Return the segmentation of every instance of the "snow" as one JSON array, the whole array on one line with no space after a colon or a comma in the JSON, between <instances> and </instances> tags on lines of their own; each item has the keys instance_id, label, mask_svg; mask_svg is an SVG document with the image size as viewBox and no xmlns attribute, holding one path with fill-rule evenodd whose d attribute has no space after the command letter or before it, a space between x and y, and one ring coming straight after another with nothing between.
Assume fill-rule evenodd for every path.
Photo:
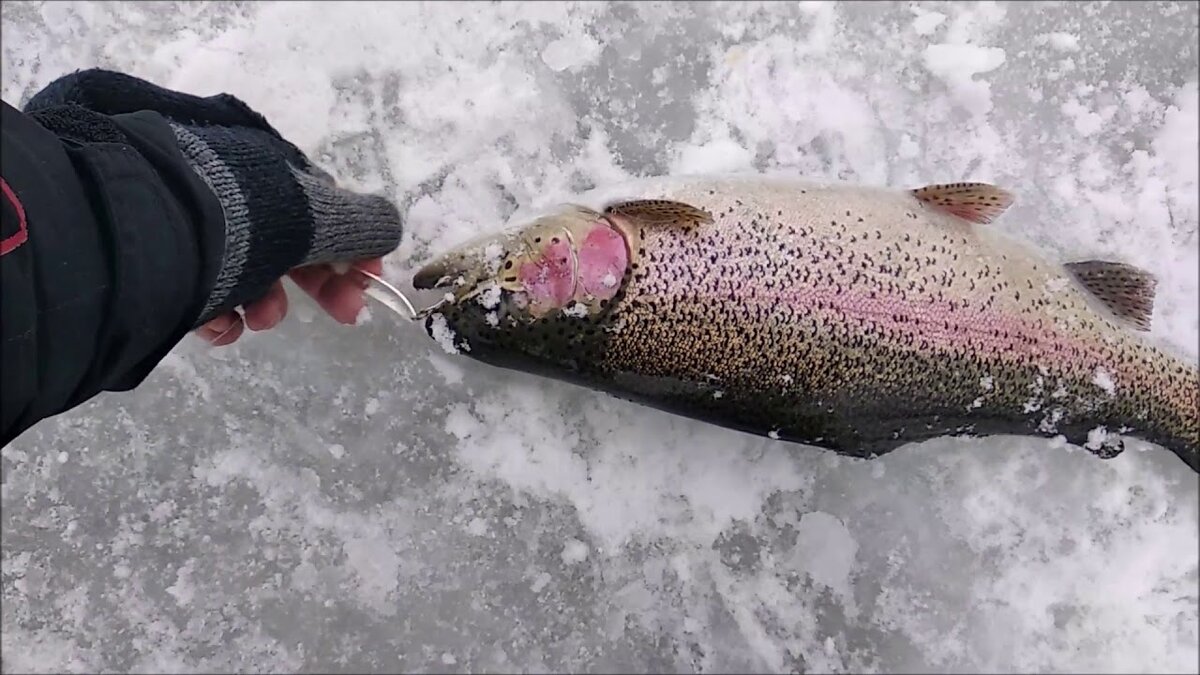
<instances>
[{"instance_id":1,"label":"snow","mask_svg":"<svg viewBox=\"0 0 1200 675\"><path fill-rule=\"evenodd\" d=\"M989 82L974 79L975 75L990 72L1000 67L1006 60L1005 51L1000 48L963 44L931 44L925 48L923 55L925 67L945 83L955 97L973 114L982 114L988 112L992 106Z\"/></svg>"},{"instance_id":2,"label":"snow","mask_svg":"<svg viewBox=\"0 0 1200 675\"><path fill-rule=\"evenodd\" d=\"M356 315L354 321L355 325L362 325L369 322L372 318L371 308L369 304L363 306Z\"/></svg>"},{"instance_id":3,"label":"snow","mask_svg":"<svg viewBox=\"0 0 1200 675\"><path fill-rule=\"evenodd\" d=\"M534 579L530 587L530 588L534 594L540 593L554 578L547 572L540 572Z\"/></svg>"},{"instance_id":4,"label":"snow","mask_svg":"<svg viewBox=\"0 0 1200 675\"><path fill-rule=\"evenodd\" d=\"M843 602L851 606L854 601L851 574L855 567L854 563L858 545L851 533L839 519L820 510L802 515L796 529L796 540L792 553L793 561L797 569L804 570L813 581L829 589L841 597Z\"/></svg>"},{"instance_id":5,"label":"snow","mask_svg":"<svg viewBox=\"0 0 1200 675\"><path fill-rule=\"evenodd\" d=\"M588 552L588 546L583 542L573 538L567 540L563 548L561 555L563 563L569 565L581 563L587 558Z\"/></svg>"},{"instance_id":6,"label":"snow","mask_svg":"<svg viewBox=\"0 0 1200 675\"><path fill-rule=\"evenodd\" d=\"M502 296L502 289L494 282L485 282L478 297L478 301L484 308L492 310L499 307Z\"/></svg>"},{"instance_id":7,"label":"snow","mask_svg":"<svg viewBox=\"0 0 1200 675\"><path fill-rule=\"evenodd\" d=\"M562 310L562 313L567 316L578 318L582 318L588 316L588 310L587 306L579 302L574 302Z\"/></svg>"},{"instance_id":8,"label":"snow","mask_svg":"<svg viewBox=\"0 0 1200 675\"><path fill-rule=\"evenodd\" d=\"M498 242L490 242L484 248L484 259L490 273L494 274L499 270L504 253L504 247Z\"/></svg>"},{"instance_id":9,"label":"snow","mask_svg":"<svg viewBox=\"0 0 1200 675\"><path fill-rule=\"evenodd\" d=\"M487 534L488 530L488 524L481 518L475 516L468 524L466 528L469 533L475 536L483 536Z\"/></svg>"},{"instance_id":10,"label":"snow","mask_svg":"<svg viewBox=\"0 0 1200 675\"><path fill-rule=\"evenodd\" d=\"M933 33L937 27L945 21L946 16L940 12L924 10L918 7L913 7L917 15L912 22L913 29L920 35L927 36Z\"/></svg>"},{"instance_id":11,"label":"snow","mask_svg":"<svg viewBox=\"0 0 1200 675\"><path fill-rule=\"evenodd\" d=\"M753 153L732 140L725 138L698 145L684 144L677 151L678 156L672 166L672 173L680 175L691 174L721 174L753 170Z\"/></svg>"},{"instance_id":12,"label":"snow","mask_svg":"<svg viewBox=\"0 0 1200 675\"><path fill-rule=\"evenodd\" d=\"M573 386L479 364L456 352L448 329L431 341L418 326L378 320L342 327L289 285L290 312L281 326L217 351L187 340L134 392L109 394L38 426L2 450L2 645L5 671L461 671L1196 672L1199 639L1197 481L1172 454L1126 439L1127 452L1106 462L1056 439L934 440L867 463L684 420ZM1019 195L1001 226L1062 260L1117 259L1154 271L1159 282L1150 338L1195 359L1199 348L1197 6L1047 3L1033 14L1002 3L463 3L180 3L2 3L3 99L17 105L60 72L99 64L203 95L225 91L242 97L348 186L387 192L401 205L407 232L384 275L399 286L434 253L504 225L513 214L566 202L572 192L661 171L758 170L900 185L986 179ZM1058 420L1049 379L1035 395L1051 428Z\"/></svg>"},{"instance_id":13,"label":"snow","mask_svg":"<svg viewBox=\"0 0 1200 675\"><path fill-rule=\"evenodd\" d=\"M1084 447L1093 450L1100 449L1108 438L1109 434L1105 427L1101 426L1094 428L1088 432L1088 437Z\"/></svg>"},{"instance_id":14,"label":"snow","mask_svg":"<svg viewBox=\"0 0 1200 675\"><path fill-rule=\"evenodd\" d=\"M1052 32L1037 36L1035 40L1035 44L1047 44L1057 50L1067 52L1076 52L1080 50L1079 39L1077 35L1071 33L1061 32Z\"/></svg>"},{"instance_id":15,"label":"snow","mask_svg":"<svg viewBox=\"0 0 1200 675\"><path fill-rule=\"evenodd\" d=\"M553 70L557 72L567 70L575 71L593 62L598 55L602 46L594 39L589 36L575 36L575 39L560 38L549 43L542 52L541 57L543 62Z\"/></svg>"},{"instance_id":16,"label":"snow","mask_svg":"<svg viewBox=\"0 0 1200 675\"><path fill-rule=\"evenodd\" d=\"M1103 368L1097 368L1094 373L1092 382L1098 387L1102 389L1108 396L1113 396L1116 392L1116 385L1108 371Z\"/></svg>"},{"instance_id":17,"label":"snow","mask_svg":"<svg viewBox=\"0 0 1200 675\"><path fill-rule=\"evenodd\" d=\"M455 341L455 334L441 314L436 314L431 317L431 335L440 347L448 354L457 354L461 353Z\"/></svg>"}]
</instances>

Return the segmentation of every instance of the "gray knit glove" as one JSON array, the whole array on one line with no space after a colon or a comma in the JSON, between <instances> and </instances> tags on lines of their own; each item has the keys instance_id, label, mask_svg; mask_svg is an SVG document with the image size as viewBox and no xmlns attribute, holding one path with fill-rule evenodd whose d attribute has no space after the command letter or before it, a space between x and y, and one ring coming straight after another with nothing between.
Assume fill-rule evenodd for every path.
<instances>
[{"instance_id":1,"label":"gray knit glove","mask_svg":"<svg viewBox=\"0 0 1200 675\"><path fill-rule=\"evenodd\" d=\"M296 266L377 258L392 251L401 243L402 227L396 206L383 197L354 193L337 187L333 180L241 100L225 94L203 98L168 90L135 77L104 70L85 70L61 77L36 94L24 108L29 112L71 103L108 116L146 110L160 113L171 124L184 156L217 196L224 210L226 243L221 268L196 327L220 314L258 299L283 275Z\"/></svg>"}]
</instances>

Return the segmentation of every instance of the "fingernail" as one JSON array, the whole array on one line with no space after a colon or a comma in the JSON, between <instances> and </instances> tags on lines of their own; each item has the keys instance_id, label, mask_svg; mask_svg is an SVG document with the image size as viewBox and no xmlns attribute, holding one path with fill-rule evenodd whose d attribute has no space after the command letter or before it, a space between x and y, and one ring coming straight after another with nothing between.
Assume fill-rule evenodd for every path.
<instances>
[{"instance_id":1,"label":"fingernail","mask_svg":"<svg viewBox=\"0 0 1200 675\"><path fill-rule=\"evenodd\" d=\"M218 335L213 338L209 343L209 347L216 347L221 345L216 344L224 337L231 332L236 325L236 322L234 322L224 331Z\"/></svg>"}]
</instances>

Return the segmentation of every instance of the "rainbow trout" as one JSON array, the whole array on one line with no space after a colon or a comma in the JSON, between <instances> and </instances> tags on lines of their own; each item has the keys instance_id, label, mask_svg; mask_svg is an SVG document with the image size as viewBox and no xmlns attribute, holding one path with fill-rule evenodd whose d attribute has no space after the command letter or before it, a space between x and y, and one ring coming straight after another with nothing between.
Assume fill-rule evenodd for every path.
<instances>
[{"instance_id":1,"label":"rainbow trout","mask_svg":"<svg viewBox=\"0 0 1200 675\"><path fill-rule=\"evenodd\" d=\"M591 206L567 205L513 228L471 242L419 269L412 282L417 289L446 288L446 298L425 316L426 331L445 346L482 362L572 382L651 407L743 431L862 457L876 457L902 445L941 436L1012 434L1061 437L1107 458L1121 452L1125 435L1167 447L1197 472L1200 437L1200 370L1147 340L1155 286L1153 275L1123 263L1094 260L1060 264L1005 236L992 224L1013 202L1010 192L984 183L956 183L904 190L753 176L726 178L658 178L593 192Z\"/></svg>"}]
</instances>

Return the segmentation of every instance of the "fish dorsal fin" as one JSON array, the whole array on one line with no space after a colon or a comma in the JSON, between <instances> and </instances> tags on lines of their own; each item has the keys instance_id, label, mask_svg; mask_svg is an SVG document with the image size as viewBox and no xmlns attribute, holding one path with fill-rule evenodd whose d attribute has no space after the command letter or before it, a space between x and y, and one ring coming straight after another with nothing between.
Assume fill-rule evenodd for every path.
<instances>
[{"instance_id":1,"label":"fish dorsal fin","mask_svg":"<svg viewBox=\"0 0 1200 675\"><path fill-rule=\"evenodd\" d=\"M1151 273L1125 263L1092 260L1079 262L1066 263L1064 267L1094 296L1118 317L1129 322L1140 331L1150 331L1157 280Z\"/></svg>"},{"instance_id":2,"label":"fish dorsal fin","mask_svg":"<svg viewBox=\"0 0 1200 675\"><path fill-rule=\"evenodd\" d=\"M919 200L929 206L973 223L984 224L992 222L1011 206L1015 199L1011 193L1003 189L987 183L954 183L931 185L912 190L912 194Z\"/></svg>"},{"instance_id":3,"label":"fish dorsal fin","mask_svg":"<svg viewBox=\"0 0 1200 675\"><path fill-rule=\"evenodd\" d=\"M662 199L651 199L649 200L633 200L617 202L608 205L604 210L605 214L622 216L646 225L687 225L708 224L713 222L712 215L702 209L680 202Z\"/></svg>"}]
</instances>

